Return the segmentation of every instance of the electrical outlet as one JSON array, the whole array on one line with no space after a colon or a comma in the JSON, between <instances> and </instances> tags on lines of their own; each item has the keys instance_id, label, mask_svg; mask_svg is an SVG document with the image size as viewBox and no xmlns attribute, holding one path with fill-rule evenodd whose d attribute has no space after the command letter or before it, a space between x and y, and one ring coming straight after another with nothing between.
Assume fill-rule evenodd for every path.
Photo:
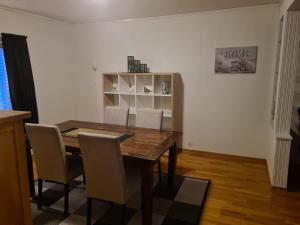
<instances>
[{"instance_id":1,"label":"electrical outlet","mask_svg":"<svg viewBox=\"0 0 300 225\"><path fill-rule=\"evenodd\" d=\"M188 146L191 147L193 147L193 141L191 140L188 141Z\"/></svg>"}]
</instances>

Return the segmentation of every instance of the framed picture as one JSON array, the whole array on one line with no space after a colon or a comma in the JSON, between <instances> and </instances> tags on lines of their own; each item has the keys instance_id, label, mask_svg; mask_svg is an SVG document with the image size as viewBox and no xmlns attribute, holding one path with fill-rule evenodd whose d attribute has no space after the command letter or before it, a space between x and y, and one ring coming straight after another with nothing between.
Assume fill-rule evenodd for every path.
<instances>
[{"instance_id":1,"label":"framed picture","mask_svg":"<svg viewBox=\"0 0 300 225\"><path fill-rule=\"evenodd\" d=\"M258 48L257 46L251 46L249 47L242 47L220 48L216 48L215 59L215 73L218 74L235 74L252 73L256 73L257 56Z\"/></svg>"}]
</instances>

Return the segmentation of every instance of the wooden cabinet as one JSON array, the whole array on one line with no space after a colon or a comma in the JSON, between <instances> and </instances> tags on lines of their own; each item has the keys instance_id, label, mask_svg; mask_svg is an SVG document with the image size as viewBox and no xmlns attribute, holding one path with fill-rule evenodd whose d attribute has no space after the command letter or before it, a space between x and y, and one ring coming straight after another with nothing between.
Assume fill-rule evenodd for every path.
<instances>
[{"instance_id":1,"label":"wooden cabinet","mask_svg":"<svg viewBox=\"0 0 300 225\"><path fill-rule=\"evenodd\" d=\"M0 189L0 224L7 225L32 225L32 220L30 204L28 179L26 157L24 138L24 132L23 119L30 118L30 112L10 111L0 111L0 182L1 180Z\"/></svg>"}]
</instances>

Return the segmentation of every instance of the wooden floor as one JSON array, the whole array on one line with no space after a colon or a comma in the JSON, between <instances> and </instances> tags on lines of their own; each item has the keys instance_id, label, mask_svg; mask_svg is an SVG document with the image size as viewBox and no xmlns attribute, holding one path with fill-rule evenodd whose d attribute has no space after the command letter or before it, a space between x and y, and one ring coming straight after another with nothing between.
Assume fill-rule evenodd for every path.
<instances>
[{"instance_id":1,"label":"wooden floor","mask_svg":"<svg viewBox=\"0 0 300 225\"><path fill-rule=\"evenodd\" d=\"M266 162L262 160L208 153L184 151L178 156L178 166L177 173L182 175L199 178L210 179L212 182L208 195L201 221L201 225L291 225L300 224L300 193L290 193L284 190L271 188L267 168ZM167 158L163 156L163 169L166 169Z\"/></svg>"},{"instance_id":2,"label":"wooden floor","mask_svg":"<svg viewBox=\"0 0 300 225\"><path fill-rule=\"evenodd\" d=\"M184 150L178 157L177 174L198 178L209 179L212 181L203 213L201 221L201 225L300 225L300 193L295 192L291 193L284 190L271 188L266 163L264 160L254 159L247 158ZM167 164L167 157L162 157L162 168L166 172Z\"/></svg>"}]
</instances>

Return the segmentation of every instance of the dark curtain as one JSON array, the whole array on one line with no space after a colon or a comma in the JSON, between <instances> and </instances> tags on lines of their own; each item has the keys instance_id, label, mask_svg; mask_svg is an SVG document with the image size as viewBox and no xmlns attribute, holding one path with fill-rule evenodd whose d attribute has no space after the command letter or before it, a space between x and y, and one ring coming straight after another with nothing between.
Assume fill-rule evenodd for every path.
<instances>
[{"instance_id":1,"label":"dark curtain","mask_svg":"<svg viewBox=\"0 0 300 225\"><path fill-rule=\"evenodd\" d=\"M27 37L18 35L2 33L2 42L5 60L8 78L10 93L12 104L13 110L20 110L31 111L32 117L26 120L25 122L37 123L39 122L34 83L31 65L28 47L26 42Z\"/></svg>"}]
</instances>

